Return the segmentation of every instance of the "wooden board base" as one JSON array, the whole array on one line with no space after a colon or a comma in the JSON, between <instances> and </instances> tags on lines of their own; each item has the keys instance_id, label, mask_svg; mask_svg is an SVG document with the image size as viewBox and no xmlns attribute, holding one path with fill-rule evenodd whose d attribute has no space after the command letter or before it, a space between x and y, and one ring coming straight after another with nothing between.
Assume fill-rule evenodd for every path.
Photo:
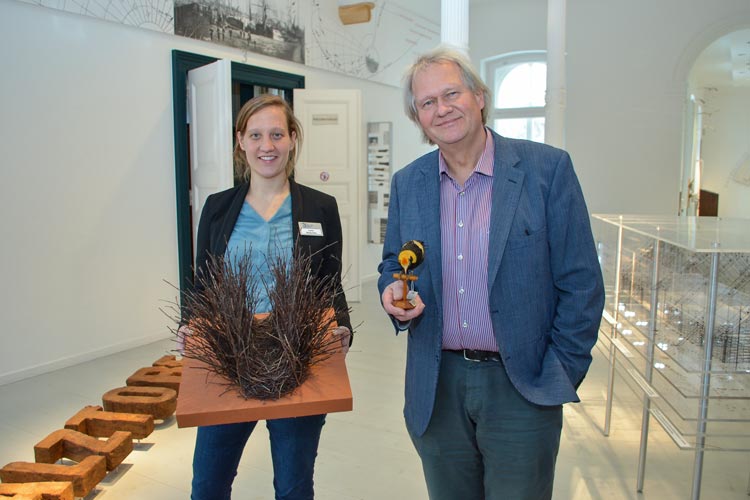
<instances>
[{"instance_id":1,"label":"wooden board base","mask_svg":"<svg viewBox=\"0 0 750 500\"><path fill-rule=\"evenodd\" d=\"M183 358L182 379L177 403L176 418L179 427L203 426L302 416L336 412L351 411L353 407L351 391L343 353L337 353L326 361L314 367L310 378L290 395L274 401L263 401L255 399L244 400L234 388L228 391L218 376L203 369L204 364L193 359Z\"/></svg>"}]
</instances>

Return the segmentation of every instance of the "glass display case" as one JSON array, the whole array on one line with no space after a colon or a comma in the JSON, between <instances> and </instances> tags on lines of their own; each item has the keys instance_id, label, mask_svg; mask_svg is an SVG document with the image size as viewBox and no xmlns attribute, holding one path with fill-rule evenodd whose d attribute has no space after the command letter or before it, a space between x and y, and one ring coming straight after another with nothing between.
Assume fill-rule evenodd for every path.
<instances>
[{"instance_id":1,"label":"glass display case","mask_svg":"<svg viewBox=\"0 0 750 500\"><path fill-rule=\"evenodd\" d=\"M642 491L650 416L655 418L680 448L695 451L692 498L699 498L704 451L750 451L750 220L709 217L594 215L592 224L607 293L602 341L608 345L610 365L604 432L609 433L615 376L620 374L627 384L644 395L637 491Z\"/></svg>"}]
</instances>

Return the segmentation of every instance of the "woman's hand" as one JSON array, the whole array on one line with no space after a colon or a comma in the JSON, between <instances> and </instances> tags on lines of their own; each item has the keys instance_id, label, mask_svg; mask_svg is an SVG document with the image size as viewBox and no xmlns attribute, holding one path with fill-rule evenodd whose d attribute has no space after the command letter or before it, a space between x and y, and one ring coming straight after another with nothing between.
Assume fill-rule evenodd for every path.
<instances>
[{"instance_id":1,"label":"woman's hand","mask_svg":"<svg viewBox=\"0 0 750 500\"><path fill-rule=\"evenodd\" d=\"M341 349L344 355L346 355L349 349L351 334L351 332L348 327L344 326L337 326L333 331L334 336L339 338L341 343Z\"/></svg>"},{"instance_id":2,"label":"woman's hand","mask_svg":"<svg viewBox=\"0 0 750 500\"><path fill-rule=\"evenodd\" d=\"M183 325L178 328L177 334L177 350L181 356L183 355L185 342L186 337L192 335L192 330L187 325Z\"/></svg>"}]
</instances>

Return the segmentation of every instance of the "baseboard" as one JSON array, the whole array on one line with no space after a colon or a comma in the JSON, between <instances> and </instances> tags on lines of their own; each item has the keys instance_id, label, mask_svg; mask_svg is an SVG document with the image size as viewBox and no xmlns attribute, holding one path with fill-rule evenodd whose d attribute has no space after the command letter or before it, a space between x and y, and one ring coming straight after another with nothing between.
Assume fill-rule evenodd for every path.
<instances>
[{"instance_id":1,"label":"baseboard","mask_svg":"<svg viewBox=\"0 0 750 500\"><path fill-rule=\"evenodd\" d=\"M81 353L11 372L0 373L0 386L8 384L39 375L65 368L102 357L131 349L169 338L172 334L169 332L161 332L132 339L101 348Z\"/></svg>"}]
</instances>

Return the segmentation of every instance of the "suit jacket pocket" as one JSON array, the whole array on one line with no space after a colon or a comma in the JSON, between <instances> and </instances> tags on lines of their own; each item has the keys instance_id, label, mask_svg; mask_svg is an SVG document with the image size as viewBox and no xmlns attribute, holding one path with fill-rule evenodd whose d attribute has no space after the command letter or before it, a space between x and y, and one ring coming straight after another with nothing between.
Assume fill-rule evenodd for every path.
<instances>
[{"instance_id":1,"label":"suit jacket pocket","mask_svg":"<svg viewBox=\"0 0 750 500\"><path fill-rule=\"evenodd\" d=\"M541 243L547 241L547 234L546 227L531 232L527 230L520 234L511 234L508 239L506 248L510 250L513 249L521 248Z\"/></svg>"}]
</instances>

